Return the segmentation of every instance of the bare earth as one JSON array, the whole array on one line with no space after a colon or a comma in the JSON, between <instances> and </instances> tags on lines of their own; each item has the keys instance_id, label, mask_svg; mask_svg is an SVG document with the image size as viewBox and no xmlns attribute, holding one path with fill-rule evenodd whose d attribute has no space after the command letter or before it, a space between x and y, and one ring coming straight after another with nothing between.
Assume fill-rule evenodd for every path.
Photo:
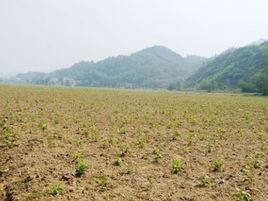
<instances>
[{"instance_id":1,"label":"bare earth","mask_svg":"<svg viewBox=\"0 0 268 201\"><path fill-rule=\"evenodd\" d=\"M239 200L244 201L248 198L255 201L268 201L268 97L259 97L224 94L199 94L187 93L91 89L73 89L63 88L0 86L0 200L12 201L19 200L27 201L36 200L70 200L74 201L93 200L147 200L218 201ZM176 173L172 167L172 160L178 160L181 166ZM215 160L220 163L218 168Z\"/></svg>"}]
</instances>

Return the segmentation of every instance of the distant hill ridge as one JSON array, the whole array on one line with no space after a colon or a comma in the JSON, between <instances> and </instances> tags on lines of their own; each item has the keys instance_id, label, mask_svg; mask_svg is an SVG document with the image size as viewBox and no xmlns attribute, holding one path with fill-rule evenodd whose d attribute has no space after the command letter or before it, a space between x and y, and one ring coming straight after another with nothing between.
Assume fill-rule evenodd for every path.
<instances>
[{"instance_id":1,"label":"distant hill ridge","mask_svg":"<svg viewBox=\"0 0 268 201\"><path fill-rule=\"evenodd\" d=\"M207 59L197 56L190 56L184 57L163 46L154 46L142 50L127 56L110 57L98 62L88 61L83 61L75 64L69 68L54 71L50 73L30 72L23 74L19 74L17 78L19 82L35 84L63 85L70 86L82 86L105 87L141 88L167 88L170 84L179 80L181 81L185 79L197 70L203 63Z\"/></svg>"},{"instance_id":2,"label":"distant hill ridge","mask_svg":"<svg viewBox=\"0 0 268 201\"><path fill-rule=\"evenodd\" d=\"M57 70L49 73L31 72L17 75L15 81L21 83L53 85L78 86L104 87L125 88L167 88L171 90L205 90L209 91L218 90L241 90L245 92L256 92L264 94L268 94L268 42L261 39L246 46L238 48L230 48L218 55L208 59L197 56L190 56L184 57L163 46L153 46L134 53L127 56L122 55L105 59L98 62L88 61L82 61L73 65L69 68Z\"/></svg>"},{"instance_id":3,"label":"distant hill ridge","mask_svg":"<svg viewBox=\"0 0 268 201\"><path fill-rule=\"evenodd\" d=\"M250 45L243 47L226 51L219 55L206 61L198 70L185 81L184 86L186 88L198 89L211 90L222 90L237 89L241 89L246 92L259 92L264 94L268 94L268 41L263 42L253 43L257 45Z\"/></svg>"}]
</instances>

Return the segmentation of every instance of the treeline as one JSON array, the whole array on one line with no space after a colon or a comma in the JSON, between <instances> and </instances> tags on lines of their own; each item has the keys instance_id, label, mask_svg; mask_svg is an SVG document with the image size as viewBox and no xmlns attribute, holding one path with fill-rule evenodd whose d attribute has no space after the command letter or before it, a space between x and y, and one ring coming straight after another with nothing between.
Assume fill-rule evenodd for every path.
<instances>
[{"instance_id":1,"label":"treeline","mask_svg":"<svg viewBox=\"0 0 268 201\"><path fill-rule=\"evenodd\" d=\"M260 93L264 95L268 95L268 67L262 71L256 73L251 79L248 83L244 82L240 83L240 86L243 92L255 92Z\"/></svg>"},{"instance_id":2,"label":"treeline","mask_svg":"<svg viewBox=\"0 0 268 201\"><path fill-rule=\"evenodd\" d=\"M183 82L183 89L187 89L213 91L220 91L241 90L242 92L259 93L264 95L268 95L268 42L265 42L259 45L253 45L240 48L236 49L232 48L215 57L210 59L203 65L199 69L199 70Z\"/></svg>"},{"instance_id":3,"label":"treeline","mask_svg":"<svg viewBox=\"0 0 268 201\"><path fill-rule=\"evenodd\" d=\"M259 72L256 73L248 82L242 81L240 82L238 87L242 92L249 93L258 93L264 95L268 95L268 67L263 70ZM220 83L215 80L209 81L211 80L203 80L200 84L198 90L204 90L208 92L217 91L226 91L230 90L229 88ZM186 90L189 88L184 87L179 80L175 83L173 83L169 85L168 90L178 91L182 90Z\"/></svg>"},{"instance_id":4,"label":"treeline","mask_svg":"<svg viewBox=\"0 0 268 201\"><path fill-rule=\"evenodd\" d=\"M127 56L110 57L95 63L96 62L79 62L68 68L57 70L49 73L31 72L18 75L16 79L22 83L53 85L78 86L93 87L131 88L150 88L155 89L168 87L170 83L174 82L178 79L185 79L200 67L206 59L198 56L191 56L183 57L169 49L161 46L152 46L154 47L147 48Z\"/></svg>"}]
</instances>

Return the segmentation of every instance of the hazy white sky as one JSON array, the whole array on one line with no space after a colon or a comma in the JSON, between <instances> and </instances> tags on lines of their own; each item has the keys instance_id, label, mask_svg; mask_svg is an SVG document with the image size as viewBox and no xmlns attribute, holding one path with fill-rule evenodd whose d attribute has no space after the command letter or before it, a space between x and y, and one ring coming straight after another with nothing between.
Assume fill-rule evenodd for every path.
<instances>
[{"instance_id":1,"label":"hazy white sky","mask_svg":"<svg viewBox=\"0 0 268 201\"><path fill-rule=\"evenodd\" d=\"M121 54L129 54L136 51L156 44L166 46L182 55L193 54L204 56L211 56L233 46L241 46L262 38L268 38L268 0L0 0L0 74L15 72L23 72L31 70L40 71L49 71L71 65L82 60L99 60L109 56L115 56Z\"/></svg>"}]
</instances>

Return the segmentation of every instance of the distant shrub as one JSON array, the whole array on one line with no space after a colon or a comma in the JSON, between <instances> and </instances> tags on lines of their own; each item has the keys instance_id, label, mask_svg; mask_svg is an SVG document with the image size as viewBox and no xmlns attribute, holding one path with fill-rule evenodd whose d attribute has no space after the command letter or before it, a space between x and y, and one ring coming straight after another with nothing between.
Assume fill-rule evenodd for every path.
<instances>
[{"instance_id":1,"label":"distant shrub","mask_svg":"<svg viewBox=\"0 0 268 201\"><path fill-rule=\"evenodd\" d=\"M173 83L168 86L168 90L173 90L180 91L181 89L181 85L180 81L175 82L177 83Z\"/></svg>"},{"instance_id":2,"label":"distant shrub","mask_svg":"<svg viewBox=\"0 0 268 201\"><path fill-rule=\"evenodd\" d=\"M256 91L256 86L252 83L240 82L239 86L240 86L242 92L251 93L257 92Z\"/></svg>"}]
</instances>

